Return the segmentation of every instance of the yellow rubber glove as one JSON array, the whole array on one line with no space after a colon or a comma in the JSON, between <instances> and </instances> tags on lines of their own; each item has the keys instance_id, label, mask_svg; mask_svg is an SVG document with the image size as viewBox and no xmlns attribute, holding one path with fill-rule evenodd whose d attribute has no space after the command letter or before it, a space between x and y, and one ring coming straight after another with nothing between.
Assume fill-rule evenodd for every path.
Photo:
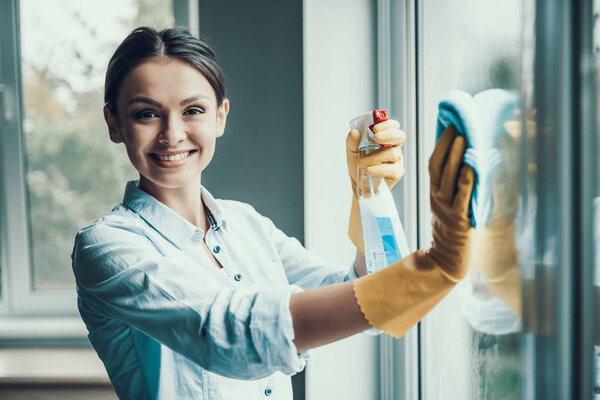
<instances>
[{"instance_id":1,"label":"yellow rubber glove","mask_svg":"<svg viewBox=\"0 0 600 400\"><path fill-rule=\"evenodd\" d=\"M450 126L441 136L429 161L431 188L430 192L433 230L433 241L430 249L417 251L384 269L353 281L354 293L361 311L372 326L397 338L401 336L424 317L467 273L470 262L470 244L471 220L468 211L474 180L473 170L462 162L466 146L465 137L456 135L454 126Z\"/></svg>"},{"instance_id":2,"label":"yellow rubber glove","mask_svg":"<svg viewBox=\"0 0 600 400\"><path fill-rule=\"evenodd\" d=\"M359 165L366 168L367 174L384 178L390 190L403 176L405 171L403 155L401 149L405 139L405 133L399 129L400 125L397 120L389 120L378 123L373 127L374 139L378 144L387 145L358 160L358 146L360 139L359 131L354 129L348 133L346 141L346 149L348 169L351 182L353 195L348 232L349 237L360 252L364 256L364 247L357 193L357 178Z\"/></svg>"}]
</instances>

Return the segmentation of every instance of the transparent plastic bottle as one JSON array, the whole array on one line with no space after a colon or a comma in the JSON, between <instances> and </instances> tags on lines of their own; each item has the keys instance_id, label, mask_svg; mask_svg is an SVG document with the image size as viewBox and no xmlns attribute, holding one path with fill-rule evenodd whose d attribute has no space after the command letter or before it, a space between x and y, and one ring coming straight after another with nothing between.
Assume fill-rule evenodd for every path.
<instances>
[{"instance_id":1,"label":"transparent plastic bottle","mask_svg":"<svg viewBox=\"0 0 600 400\"><path fill-rule=\"evenodd\" d=\"M404 230L402 225L391 193L384 179L368 175L365 168L358 166L357 171L357 183L356 187L362 226L367 273L373 273L399 260L408 254L409 250ZM383 110L376 110L361 115L353 119L350 123L351 129L356 129L360 132L359 153L359 159L383 147L374 140L372 128L375 124L387 120L387 112Z\"/></svg>"}]
</instances>

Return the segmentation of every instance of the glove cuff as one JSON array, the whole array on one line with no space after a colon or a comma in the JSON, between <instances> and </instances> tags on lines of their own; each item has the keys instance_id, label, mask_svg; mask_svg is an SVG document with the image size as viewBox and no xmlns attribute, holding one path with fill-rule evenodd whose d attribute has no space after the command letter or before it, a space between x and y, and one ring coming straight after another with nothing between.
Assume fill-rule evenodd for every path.
<instances>
[{"instance_id":1,"label":"glove cuff","mask_svg":"<svg viewBox=\"0 0 600 400\"><path fill-rule=\"evenodd\" d=\"M386 268L370 275L365 276L353 281L353 290L362 313L372 326L398 339L418 322L448 294L455 284L447 275L433 260L426 251L419 250Z\"/></svg>"}]
</instances>

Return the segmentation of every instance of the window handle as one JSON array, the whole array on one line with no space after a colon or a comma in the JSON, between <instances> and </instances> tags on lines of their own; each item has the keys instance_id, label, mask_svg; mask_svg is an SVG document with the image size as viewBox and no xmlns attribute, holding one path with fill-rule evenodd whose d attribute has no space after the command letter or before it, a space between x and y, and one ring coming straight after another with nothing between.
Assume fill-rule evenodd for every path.
<instances>
[{"instance_id":1,"label":"window handle","mask_svg":"<svg viewBox=\"0 0 600 400\"><path fill-rule=\"evenodd\" d=\"M4 119L5 112L4 105L5 102L4 99L5 86L2 84L0 84L0 118L1 116L0 121Z\"/></svg>"},{"instance_id":2,"label":"window handle","mask_svg":"<svg viewBox=\"0 0 600 400\"><path fill-rule=\"evenodd\" d=\"M9 121L12 119L12 115L11 111L8 106L7 95L8 90L7 89L6 85L2 84L0 84L0 122L3 121Z\"/></svg>"},{"instance_id":3,"label":"window handle","mask_svg":"<svg viewBox=\"0 0 600 400\"><path fill-rule=\"evenodd\" d=\"M0 84L0 122L9 119L5 117L7 117L7 113L5 107L5 86L4 84Z\"/></svg>"}]
</instances>

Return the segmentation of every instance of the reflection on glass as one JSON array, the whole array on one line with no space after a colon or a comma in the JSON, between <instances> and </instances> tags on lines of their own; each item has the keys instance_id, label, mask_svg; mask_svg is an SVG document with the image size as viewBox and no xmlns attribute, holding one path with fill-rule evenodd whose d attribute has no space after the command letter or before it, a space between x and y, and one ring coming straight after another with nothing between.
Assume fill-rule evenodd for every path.
<instances>
[{"instance_id":1,"label":"reflection on glass","mask_svg":"<svg viewBox=\"0 0 600 400\"><path fill-rule=\"evenodd\" d=\"M31 233L34 289L73 288L70 256L75 232L98 215L103 215L119 201L124 182L134 176L123 149L109 142L102 114L104 74L110 55L124 36L135 27L143 24L161 27L173 25L172 2L145 0L108 0L101 2L83 2L76 0L22 0L20 4L21 12L22 66L24 105L24 127L27 157L27 175L30 229Z\"/></svg>"},{"instance_id":2,"label":"reflection on glass","mask_svg":"<svg viewBox=\"0 0 600 400\"><path fill-rule=\"evenodd\" d=\"M523 213L521 182L523 171L521 167L521 139L527 130L522 128L519 94L519 65L521 61L523 4L519 1L439 1L423 2L420 97L424 115L420 133L426 156L433 150L439 101L451 98L457 89L468 96L456 103L461 117L469 125L467 129L478 174L478 191L473 209L477 226L473 234L473 263L468 276L424 321L423 362L424 368L423 381L424 399L431 400L454 398L469 399L519 399L521 395L520 339L521 331L521 250L517 236ZM425 206L428 202L426 192L421 192L420 205ZM421 217L421 226L426 227L429 215L425 212ZM421 236L421 243L428 243L430 233Z\"/></svg>"}]
</instances>

